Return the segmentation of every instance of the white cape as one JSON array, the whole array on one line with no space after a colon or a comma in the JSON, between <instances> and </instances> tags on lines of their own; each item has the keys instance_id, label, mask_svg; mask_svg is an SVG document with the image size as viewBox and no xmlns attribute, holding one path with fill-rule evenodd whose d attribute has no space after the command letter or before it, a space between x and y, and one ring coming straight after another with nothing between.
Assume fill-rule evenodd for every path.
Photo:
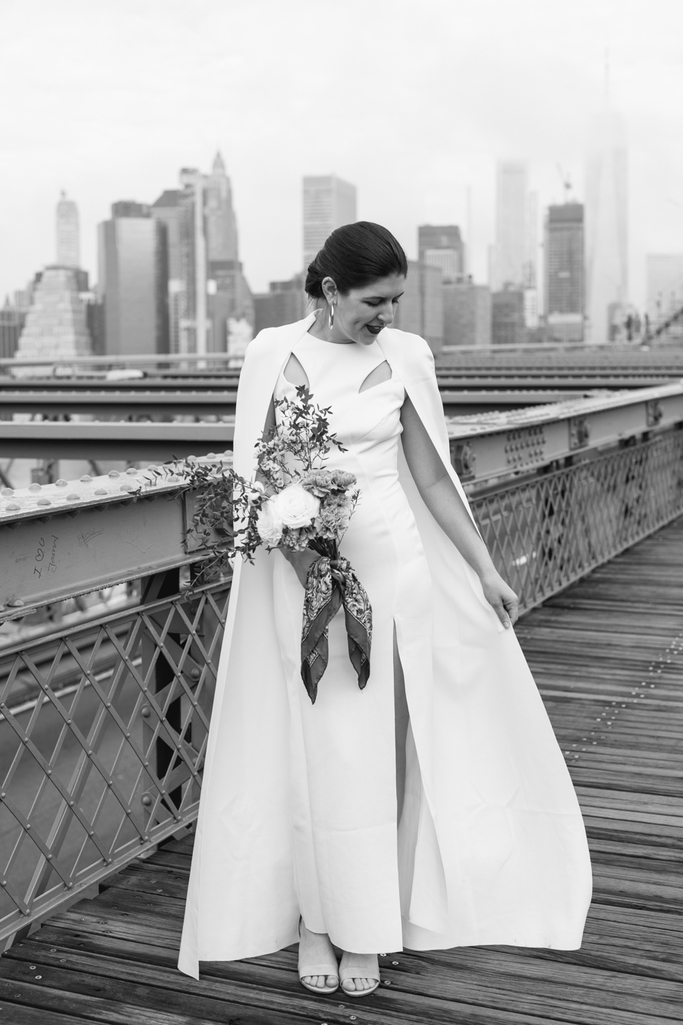
<instances>
[{"instance_id":1,"label":"white cape","mask_svg":"<svg viewBox=\"0 0 683 1025\"><path fill-rule=\"evenodd\" d=\"M505 630L484 598L478 578L434 520L421 499L401 452L400 477L417 521L434 587L433 673L411 718L423 789L419 816L409 827L416 837L414 856L403 870L411 873L409 907L404 916L404 945L411 949L437 949L461 945L496 944L578 949L591 896L591 871L584 826L571 780L534 682L513 630ZM180 970L198 978L198 960L232 960L269 953L296 942L299 910L294 888L289 803L289 706L275 633L271 555L260 549L253 565L240 563L235 570L211 723L179 961ZM254 444L261 435L275 383L293 348L313 321L313 314L297 324L262 331L249 346L239 383L234 450L234 470L248 478L254 474ZM448 438L430 350L421 337L386 328L377 338L394 375L400 379L465 503L464 491L450 463Z\"/></svg>"}]
</instances>

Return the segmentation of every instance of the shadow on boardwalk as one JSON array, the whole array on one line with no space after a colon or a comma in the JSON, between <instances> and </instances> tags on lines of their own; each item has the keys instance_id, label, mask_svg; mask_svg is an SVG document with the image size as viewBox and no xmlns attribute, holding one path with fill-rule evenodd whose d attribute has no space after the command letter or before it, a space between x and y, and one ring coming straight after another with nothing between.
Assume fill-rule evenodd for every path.
<instances>
[{"instance_id":1,"label":"shadow on boardwalk","mask_svg":"<svg viewBox=\"0 0 683 1025\"><path fill-rule=\"evenodd\" d=\"M595 868L596 891L582 951L566 953L506 948L465 948L426 954L387 954L381 958L384 985L369 1000L313 996L298 986L294 948L251 961L205 965L200 984L178 973L175 966L192 838L170 842L144 862L136 862L106 883L100 895L54 917L32 937L17 944L0 960L0 1024L73 1025L91 1022L144 1025L194 1025L211 1022L250 1025L441 1023L451 1025L538 1025L545 1022L590 1025L664 1025L683 1020L683 576L683 522L677 521L526 616L517 629L566 755L586 818Z\"/></svg>"}]
</instances>

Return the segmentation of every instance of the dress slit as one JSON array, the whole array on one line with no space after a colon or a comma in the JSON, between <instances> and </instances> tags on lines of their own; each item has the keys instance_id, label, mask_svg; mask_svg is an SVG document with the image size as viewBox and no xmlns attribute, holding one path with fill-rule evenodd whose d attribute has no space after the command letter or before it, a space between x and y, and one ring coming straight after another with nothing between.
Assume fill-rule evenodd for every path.
<instances>
[{"instance_id":1,"label":"dress slit","mask_svg":"<svg viewBox=\"0 0 683 1025\"><path fill-rule=\"evenodd\" d=\"M406 776L406 748L408 731L410 724L410 719L406 696L404 675L400 657L396 629L394 624L393 638L394 686L394 710L395 732L396 764L397 816L397 828L400 821L404 800Z\"/></svg>"}]
</instances>

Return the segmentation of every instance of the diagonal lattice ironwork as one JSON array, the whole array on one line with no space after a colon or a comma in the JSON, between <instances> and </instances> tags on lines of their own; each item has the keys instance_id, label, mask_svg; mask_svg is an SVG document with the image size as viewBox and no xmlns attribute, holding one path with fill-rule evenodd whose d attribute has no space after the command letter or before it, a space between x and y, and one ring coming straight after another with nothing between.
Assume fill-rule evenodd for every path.
<instances>
[{"instance_id":1,"label":"diagonal lattice ironwork","mask_svg":"<svg viewBox=\"0 0 683 1025\"><path fill-rule=\"evenodd\" d=\"M7 937L118 867L195 818L229 584L219 583L187 595L175 594L21 647L5 649L0 656L0 936Z\"/></svg>"},{"instance_id":2,"label":"diagonal lattice ironwork","mask_svg":"<svg viewBox=\"0 0 683 1025\"><path fill-rule=\"evenodd\" d=\"M474 500L473 508L481 530L498 568L520 595L522 611L531 608L683 512L683 431L674 433L504 487Z\"/></svg>"}]
</instances>

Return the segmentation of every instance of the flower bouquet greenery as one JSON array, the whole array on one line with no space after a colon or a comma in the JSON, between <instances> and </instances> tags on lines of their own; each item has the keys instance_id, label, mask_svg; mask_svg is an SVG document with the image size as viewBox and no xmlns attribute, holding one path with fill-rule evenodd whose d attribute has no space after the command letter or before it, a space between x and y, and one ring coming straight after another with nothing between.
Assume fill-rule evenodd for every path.
<instances>
[{"instance_id":1,"label":"flower bouquet greenery","mask_svg":"<svg viewBox=\"0 0 683 1025\"><path fill-rule=\"evenodd\" d=\"M203 574L204 580L226 571L238 554L251 563L259 546L300 551L310 548L320 556L309 568L305 587L301 645L301 676L312 702L316 701L318 684L328 664L328 628L333 617L343 605L350 659L357 675L359 687L363 689L369 676L372 627L372 612L368 597L347 559L340 555L339 547L360 495L355 475L344 470L325 468L332 448L346 451L329 429L328 410L316 406L306 386L298 386L296 400L275 400L276 422L256 444L256 480L248 481L228 468L186 461L187 486L200 490L192 530L202 547L210 553Z\"/></svg>"}]
</instances>

